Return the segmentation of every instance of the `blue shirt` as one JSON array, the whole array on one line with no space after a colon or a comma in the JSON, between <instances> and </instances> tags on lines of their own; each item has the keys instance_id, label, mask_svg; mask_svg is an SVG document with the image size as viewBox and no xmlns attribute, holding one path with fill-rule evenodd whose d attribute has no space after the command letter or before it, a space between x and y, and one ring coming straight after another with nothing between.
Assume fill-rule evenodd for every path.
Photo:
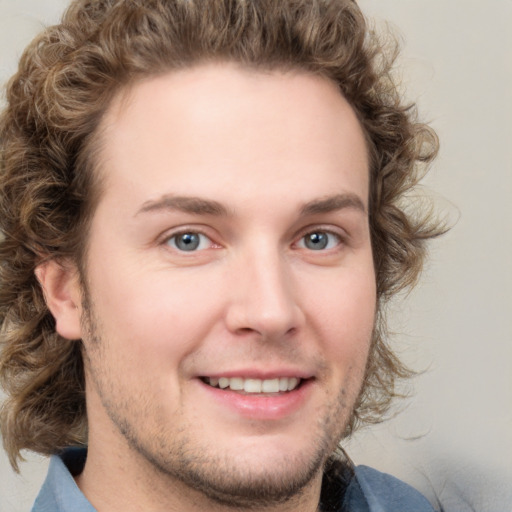
<instances>
[{"instance_id":1,"label":"blue shirt","mask_svg":"<svg viewBox=\"0 0 512 512\"><path fill-rule=\"evenodd\" d=\"M365 466L357 466L346 483L340 482L339 486L342 490L339 499L339 504L332 509L338 512L435 512L424 496L408 485L390 475L382 473ZM65 451L61 456L52 456L47 477L33 506L32 512L96 512L96 510L81 492L76 484L72 475L79 474L83 468L86 457L86 449L72 449Z\"/></svg>"}]
</instances>

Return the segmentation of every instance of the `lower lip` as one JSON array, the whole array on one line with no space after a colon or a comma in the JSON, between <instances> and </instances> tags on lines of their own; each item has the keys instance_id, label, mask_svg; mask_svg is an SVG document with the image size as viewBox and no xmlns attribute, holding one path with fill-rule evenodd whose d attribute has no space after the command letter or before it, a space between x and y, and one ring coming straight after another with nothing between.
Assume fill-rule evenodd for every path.
<instances>
[{"instance_id":1,"label":"lower lip","mask_svg":"<svg viewBox=\"0 0 512 512\"><path fill-rule=\"evenodd\" d=\"M273 395L268 394L264 395L256 394L243 394L228 390L212 387L200 380L199 381L202 386L209 395L218 403L239 415L246 418L256 420L278 420L283 419L292 415L301 409L305 403L311 391L313 379L309 379L302 382L300 386L294 390Z\"/></svg>"}]
</instances>

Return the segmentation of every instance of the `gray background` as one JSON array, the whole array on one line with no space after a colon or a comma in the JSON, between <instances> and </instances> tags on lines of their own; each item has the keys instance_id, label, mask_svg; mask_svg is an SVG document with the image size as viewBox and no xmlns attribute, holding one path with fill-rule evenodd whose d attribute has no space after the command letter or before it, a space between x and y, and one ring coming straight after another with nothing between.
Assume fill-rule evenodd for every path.
<instances>
[{"instance_id":1,"label":"gray background","mask_svg":"<svg viewBox=\"0 0 512 512\"><path fill-rule=\"evenodd\" d=\"M359 432L346 447L356 463L368 464L410 482L447 511L512 512L512 286L512 91L512 0L360 0L362 8L379 23L388 19L403 39L404 50L400 60L402 80L409 98L417 99L423 117L431 121L441 138L442 152L425 183L447 216L458 223L450 233L432 245L431 258L419 287L407 297L398 299L392 306L392 323L398 348L408 362L425 372L414 381L415 397L400 405L403 410L396 418L380 426ZM0 0L0 82L13 73L22 49L45 23L55 22L68 0ZM4 453L0 451L0 512L27 512L45 475L47 460L30 454L20 476L13 474Z\"/></svg>"}]
</instances>

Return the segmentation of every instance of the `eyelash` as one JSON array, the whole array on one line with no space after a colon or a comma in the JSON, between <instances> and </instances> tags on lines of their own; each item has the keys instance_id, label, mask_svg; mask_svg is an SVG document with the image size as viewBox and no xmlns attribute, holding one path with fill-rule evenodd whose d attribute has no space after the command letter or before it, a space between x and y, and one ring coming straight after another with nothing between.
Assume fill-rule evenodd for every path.
<instances>
[{"instance_id":1,"label":"eyelash","mask_svg":"<svg viewBox=\"0 0 512 512\"><path fill-rule=\"evenodd\" d=\"M220 246L216 245L208 235L197 229L184 229L169 236L164 239L163 244L169 246L173 249L181 253L192 253L204 250L213 246L215 248ZM322 252L334 249L345 242L340 234L328 229L316 228L303 233L294 245L302 249L314 252ZM188 250L178 246L179 237L184 237L187 235L196 236L199 240L192 239L184 243L189 243L191 248ZM316 248L308 247L306 239L315 235L321 235L315 243L320 243ZM323 246L322 236L326 236L325 246ZM208 242L208 247L200 247L205 244L205 238Z\"/></svg>"}]
</instances>

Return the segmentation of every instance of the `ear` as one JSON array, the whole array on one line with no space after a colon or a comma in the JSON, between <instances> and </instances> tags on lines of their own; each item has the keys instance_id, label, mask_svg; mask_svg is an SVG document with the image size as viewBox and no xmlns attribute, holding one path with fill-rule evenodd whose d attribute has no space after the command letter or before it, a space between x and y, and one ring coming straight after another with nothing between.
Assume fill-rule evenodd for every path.
<instances>
[{"instance_id":1,"label":"ear","mask_svg":"<svg viewBox=\"0 0 512 512\"><path fill-rule=\"evenodd\" d=\"M63 337L70 340L81 339L82 335L80 317L81 319L81 290L78 271L75 266L70 264L59 262L55 260L49 260L36 267L35 274L42 288L47 305L55 320L56 324L56 331Z\"/></svg>"}]
</instances>

